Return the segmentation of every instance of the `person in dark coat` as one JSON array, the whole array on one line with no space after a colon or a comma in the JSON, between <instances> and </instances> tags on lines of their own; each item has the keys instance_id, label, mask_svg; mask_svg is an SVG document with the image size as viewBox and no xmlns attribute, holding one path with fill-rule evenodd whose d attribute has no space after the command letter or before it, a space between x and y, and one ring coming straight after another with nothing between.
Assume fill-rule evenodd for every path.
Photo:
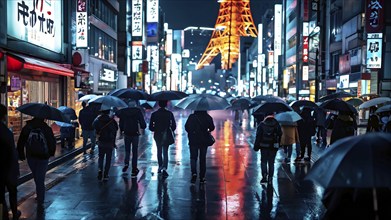
<instances>
[{"instance_id":1,"label":"person in dark coat","mask_svg":"<svg viewBox=\"0 0 391 220\"><path fill-rule=\"evenodd\" d=\"M316 136L316 141L318 144L322 143L323 147L327 145L327 131L325 126L326 118L326 111L322 108L317 108L316 110L315 108L316 120L317 131Z\"/></svg>"},{"instance_id":2,"label":"person in dark coat","mask_svg":"<svg viewBox=\"0 0 391 220\"><path fill-rule=\"evenodd\" d=\"M100 115L94 120L93 125L94 128L98 137L98 148L99 152L98 167L99 168L98 173L98 180L108 180L108 174L111 166L112 152L115 147L116 147L115 142L118 129L118 124L114 119L109 116L111 110L102 110ZM103 171L103 163L105 159L105 163L104 172Z\"/></svg>"},{"instance_id":3,"label":"person in dark coat","mask_svg":"<svg viewBox=\"0 0 391 220\"><path fill-rule=\"evenodd\" d=\"M302 118L302 120L298 121L298 127L300 144L301 150L300 149L301 155L296 158L295 161L297 162L304 158L305 161L310 161L311 159L312 147L311 139L313 135L314 137L316 130L316 121L314 117L312 117L311 113L312 109L304 107L301 111L300 114ZM306 148L307 150L307 157L303 157L305 156Z\"/></svg>"},{"instance_id":4,"label":"person in dark coat","mask_svg":"<svg viewBox=\"0 0 391 220\"><path fill-rule=\"evenodd\" d=\"M154 132L154 138L156 142L157 149L158 165L159 163L158 173L163 175L163 177L168 177L167 169L168 163L168 147L175 142L173 134L176 128L176 124L174 116L172 112L166 109L167 101L159 101L158 103L160 108L156 111L152 113L150 120L149 129Z\"/></svg>"},{"instance_id":5,"label":"person in dark coat","mask_svg":"<svg viewBox=\"0 0 391 220\"><path fill-rule=\"evenodd\" d=\"M74 131L73 125L71 126L62 126L61 125L60 130L61 148L67 148L69 149L73 148L74 144L74 134L71 134L75 132ZM65 146L66 145L68 146Z\"/></svg>"},{"instance_id":6,"label":"person in dark coat","mask_svg":"<svg viewBox=\"0 0 391 220\"><path fill-rule=\"evenodd\" d=\"M206 155L208 147L208 144L204 142L205 138L205 134L214 130L215 126L212 117L205 111L194 111L194 113L190 114L185 124L185 130L187 131L188 135L190 151L191 170L192 174L191 183L195 183L197 179L197 160L199 157L199 162L200 170L199 175L200 179L200 183L203 184L206 182L205 176L206 172Z\"/></svg>"},{"instance_id":7,"label":"person in dark coat","mask_svg":"<svg viewBox=\"0 0 391 220\"><path fill-rule=\"evenodd\" d=\"M56 141L52 129L47 124L43 118L34 117L32 120L27 121L26 125L22 129L21 133L18 140L17 147L20 160L24 161L26 158L33 175L34 181L36 185L37 202L38 206L37 205L38 210L43 210L44 207L43 204L45 200L45 182L44 184L46 173L48 168L48 164L50 156L54 156L56 148ZM46 156L38 157L33 155L33 152L26 148L26 144L28 140L31 131L40 128L46 140L48 153ZM27 153L25 155L25 148Z\"/></svg>"},{"instance_id":8,"label":"person in dark coat","mask_svg":"<svg viewBox=\"0 0 391 220\"><path fill-rule=\"evenodd\" d=\"M339 113L334 122L334 124L330 139L330 144L332 144L338 140L349 136L353 136L354 135L356 130L357 130L357 125L356 121L353 116L349 113L343 112L339 112Z\"/></svg>"},{"instance_id":9,"label":"person in dark coat","mask_svg":"<svg viewBox=\"0 0 391 220\"><path fill-rule=\"evenodd\" d=\"M87 150L87 144L89 138L91 141L90 153L92 154L94 151L96 143L96 134L92 124L95 119L97 116L92 106L87 106L87 102L83 102L82 104L83 108L79 113L79 122L81 126L82 131L83 143L83 151L85 155Z\"/></svg>"},{"instance_id":10,"label":"person in dark coat","mask_svg":"<svg viewBox=\"0 0 391 220\"><path fill-rule=\"evenodd\" d=\"M137 166L138 154L138 150L140 130L139 129L146 129L146 123L143 116L141 109L137 107L136 102L130 101L128 104L129 107L117 111L116 116L120 119L119 121L120 133L124 135L125 150L124 167L121 171L126 172L129 166L130 156L130 150L132 145L132 176L136 177L139 171Z\"/></svg>"},{"instance_id":11,"label":"person in dark coat","mask_svg":"<svg viewBox=\"0 0 391 220\"><path fill-rule=\"evenodd\" d=\"M261 150L261 162L262 178L261 183L267 183L271 184L273 179L274 171L274 163L275 159L278 149L278 145L281 141L282 132L281 127L277 120L275 119L273 115L268 115L263 121L263 122L258 125L256 134L256 138L253 146L255 151Z\"/></svg>"},{"instance_id":12,"label":"person in dark coat","mask_svg":"<svg viewBox=\"0 0 391 220\"><path fill-rule=\"evenodd\" d=\"M376 106L371 106L369 110L369 116L367 124L366 133L373 132L379 132L381 129L380 120L379 116L374 112L378 109L377 108Z\"/></svg>"},{"instance_id":13,"label":"person in dark coat","mask_svg":"<svg viewBox=\"0 0 391 220\"><path fill-rule=\"evenodd\" d=\"M21 212L17 208L17 181L20 175L18 159L17 151L16 151L13 133L7 128L6 123L7 108L4 105L0 104L0 162L0 187L1 197L0 202L3 206L3 214L2 218L5 220L9 219L8 213L8 209L5 196L5 188L6 186L9 194L9 201L13 216L13 219L19 219Z\"/></svg>"}]
</instances>

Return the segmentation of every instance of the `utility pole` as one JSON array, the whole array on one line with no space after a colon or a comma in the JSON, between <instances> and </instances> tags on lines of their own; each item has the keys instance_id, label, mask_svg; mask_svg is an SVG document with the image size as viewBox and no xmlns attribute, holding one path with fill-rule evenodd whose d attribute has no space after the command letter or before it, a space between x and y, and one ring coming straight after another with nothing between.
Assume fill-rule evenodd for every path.
<instances>
[{"instance_id":1,"label":"utility pole","mask_svg":"<svg viewBox=\"0 0 391 220\"><path fill-rule=\"evenodd\" d=\"M315 102L318 102L319 86L319 69L318 64L319 50L320 49L316 48L315 65Z\"/></svg>"}]
</instances>

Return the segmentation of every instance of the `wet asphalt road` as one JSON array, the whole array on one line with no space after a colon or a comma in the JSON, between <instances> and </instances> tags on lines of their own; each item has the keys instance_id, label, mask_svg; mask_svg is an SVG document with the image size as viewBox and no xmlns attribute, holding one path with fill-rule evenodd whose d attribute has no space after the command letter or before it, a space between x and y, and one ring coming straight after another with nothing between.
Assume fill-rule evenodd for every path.
<instances>
[{"instance_id":1,"label":"wet asphalt road","mask_svg":"<svg viewBox=\"0 0 391 220\"><path fill-rule=\"evenodd\" d=\"M313 144L313 161L309 163L283 163L283 152L279 150L275 164L276 169L272 186L260 185L261 174L260 169L260 153L252 150L255 132L251 122L245 118L242 125L233 121L233 115L225 111L214 111L210 113L214 119L216 130L212 133L216 138L216 144L208 149L207 162L206 185L200 185L198 181L194 185L189 182L191 177L189 151L187 141L187 134L184 129L186 118L185 112L174 112L177 121L176 144L171 146L169 150L170 157L168 171L170 175L167 179L161 178L157 173L158 166L155 145L152 138L152 134L148 131L140 138L139 155L139 165L140 172L136 178L131 178L129 169L127 174L122 173L124 153L123 140L118 140L118 147L114 154L114 159L107 182L97 181L97 155L80 155L73 160L51 171L47 177L47 187L45 207L45 212L37 212L33 194L20 202L19 208L22 212L22 219L158 219L318 219L324 211L321 201L323 189L303 179L323 149ZM21 194L27 195L23 190L34 189L31 181L19 187ZM297 156L293 153L292 160Z\"/></svg>"}]
</instances>

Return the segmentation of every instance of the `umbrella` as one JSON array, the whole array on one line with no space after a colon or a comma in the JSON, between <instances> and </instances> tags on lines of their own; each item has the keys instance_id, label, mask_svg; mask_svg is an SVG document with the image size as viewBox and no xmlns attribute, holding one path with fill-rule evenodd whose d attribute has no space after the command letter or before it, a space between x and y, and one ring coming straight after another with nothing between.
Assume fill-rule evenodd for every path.
<instances>
[{"instance_id":1,"label":"umbrella","mask_svg":"<svg viewBox=\"0 0 391 220\"><path fill-rule=\"evenodd\" d=\"M346 102L354 106L355 107L359 106L360 105L364 102L362 99L358 98L352 98L346 101Z\"/></svg>"},{"instance_id":2,"label":"umbrella","mask_svg":"<svg viewBox=\"0 0 391 220\"><path fill-rule=\"evenodd\" d=\"M391 98L389 97L377 97L379 98L375 98L365 102L359 106L359 109L363 109L370 108L370 107L391 102Z\"/></svg>"},{"instance_id":3,"label":"umbrella","mask_svg":"<svg viewBox=\"0 0 391 220\"><path fill-rule=\"evenodd\" d=\"M79 97L79 101L88 101L98 96L94 94L87 94L89 95L85 95L80 98Z\"/></svg>"},{"instance_id":4,"label":"umbrella","mask_svg":"<svg viewBox=\"0 0 391 220\"><path fill-rule=\"evenodd\" d=\"M391 112L391 104L387 105L381 107L374 112L377 114L387 112Z\"/></svg>"},{"instance_id":5,"label":"umbrella","mask_svg":"<svg viewBox=\"0 0 391 220\"><path fill-rule=\"evenodd\" d=\"M260 105L256 108L252 114L252 115L256 116L257 115L263 115L278 112L293 111L293 109L288 105L284 103L280 102L267 102L265 103Z\"/></svg>"},{"instance_id":6,"label":"umbrella","mask_svg":"<svg viewBox=\"0 0 391 220\"><path fill-rule=\"evenodd\" d=\"M342 100L338 99L333 99L323 102L320 106L320 107L325 109L338 111L341 112L350 112L356 114L357 114L357 109L355 108L350 104Z\"/></svg>"},{"instance_id":7,"label":"umbrella","mask_svg":"<svg viewBox=\"0 0 391 220\"><path fill-rule=\"evenodd\" d=\"M185 93L180 91L161 91L159 92L158 92L151 94L149 100L157 101L162 100L179 100L188 96L189 95Z\"/></svg>"},{"instance_id":8,"label":"umbrella","mask_svg":"<svg viewBox=\"0 0 391 220\"><path fill-rule=\"evenodd\" d=\"M350 97L354 97L356 96L352 94L344 91L339 91L341 92L337 92L329 95L324 96L319 99L320 102L323 102L331 99L342 98Z\"/></svg>"},{"instance_id":9,"label":"umbrella","mask_svg":"<svg viewBox=\"0 0 391 220\"><path fill-rule=\"evenodd\" d=\"M363 99L367 98L371 98L369 99L380 97L378 94L364 94L359 97L359 98Z\"/></svg>"},{"instance_id":10,"label":"umbrella","mask_svg":"<svg viewBox=\"0 0 391 220\"><path fill-rule=\"evenodd\" d=\"M334 187L371 188L386 187L391 188L391 177L390 173L391 167L391 135L386 133L378 132L374 132L363 135L345 138L338 141L331 145L315 163L306 178L316 182L325 188Z\"/></svg>"},{"instance_id":11,"label":"umbrella","mask_svg":"<svg viewBox=\"0 0 391 220\"><path fill-rule=\"evenodd\" d=\"M240 98L239 99L233 100L232 105L227 109L236 110L241 110L248 109L254 107L255 107L253 102L248 98L244 97Z\"/></svg>"},{"instance_id":12,"label":"umbrella","mask_svg":"<svg viewBox=\"0 0 391 220\"><path fill-rule=\"evenodd\" d=\"M60 110L67 119L72 120L76 120L78 118L74 109L71 108L66 106L61 106L57 108L59 109L57 110Z\"/></svg>"},{"instance_id":13,"label":"umbrella","mask_svg":"<svg viewBox=\"0 0 391 220\"><path fill-rule=\"evenodd\" d=\"M297 100L299 101L294 101L289 105L293 108L297 107L297 108L305 106L307 107L318 108L318 105L315 103L311 101L305 100Z\"/></svg>"},{"instance_id":14,"label":"umbrella","mask_svg":"<svg viewBox=\"0 0 391 220\"><path fill-rule=\"evenodd\" d=\"M125 108L129 106L125 103L125 102L118 98L114 96L100 96L102 97L97 97L93 99L92 99L87 103L94 103L101 104L100 110L109 110L113 107L121 108Z\"/></svg>"},{"instance_id":15,"label":"umbrella","mask_svg":"<svg viewBox=\"0 0 391 220\"><path fill-rule=\"evenodd\" d=\"M184 98L177 103L176 106L177 107L184 109L186 109L198 111L219 110L221 110L225 109L229 106L230 106L227 100L226 99L216 95L206 94L194 94Z\"/></svg>"},{"instance_id":16,"label":"umbrella","mask_svg":"<svg viewBox=\"0 0 391 220\"><path fill-rule=\"evenodd\" d=\"M258 96L257 96L253 98L252 97L252 101L260 103L261 102L281 102L285 103L285 101L281 98L276 96L270 95L260 95Z\"/></svg>"},{"instance_id":17,"label":"umbrella","mask_svg":"<svg viewBox=\"0 0 391 220\"><path fill-rule=\"evenodd\" d=\"M117 89L109 93L108 95L113 96L115 96L121 98L127 98L135 100L146 100L150 97L149 96L146 92L139 90L128 88L124 88L122 89Z\"/></svg>"},{"instance_id":18,"label":"umbrella","mask_svg":"<svg viewBox=\"0 0 391 220\"><path fill-rule=\"evenodd\" d=\"M297 113L293 111L287 111L289 112L284 112L276 114L275 117L275 118L280 124L285 125L292 125L296 123L298 121L302 119L302 117Z\"/></svg>"},{"instance_id":19,"label":"umbrella","mask_svg":"<svg viewBox=\"0 0 391 220\"><path fill-rule=\"evenodd\" d=\"M146 109L153 109L156 104L156 101L151 101L141 100L140 102L140 106L144 107Z\"/></svg>"},{"instance_id":20,"label":"umbrella","mask_svg":"<svg viewBox=\"0 0 391 220\"><path fill-rule=\"evenodd\" d=\"M38 103L27 103L17 108L18 111L24 114L26 114L34 117L52 120L58 121L67 122L67 120L63 115L61 111L53 107L46 104Z\"/></svg>"}]
</instances>

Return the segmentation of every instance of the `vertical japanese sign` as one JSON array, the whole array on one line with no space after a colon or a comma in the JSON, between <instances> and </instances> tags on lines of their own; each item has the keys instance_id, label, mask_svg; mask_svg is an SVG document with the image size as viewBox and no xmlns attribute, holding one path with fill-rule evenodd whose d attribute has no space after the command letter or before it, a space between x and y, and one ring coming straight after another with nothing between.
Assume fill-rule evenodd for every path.
<instances>
[{"instance_id":1,"label":"vertical japanese sign","mask_svg":"<svg viewBox=\"0 0 391 220\"><path fill-rule=\"evenodd\" d=\"M143 33L143 1L141 0L132 0L132 37L142 37Z\"/></svg>"},{"instance_id":2,"label":"vertical japanese sign","mask_svg":"<svg viewBox=\"0 0 391 220\"><path fill-rule=\"evenodd\" d=\"M62 0L7 0L7 34L16 38L47 49L59 53L62 51Z\"/></svg>"},{"instance_id":3,"label":"vertical japanese sign","mask_svg":"<svg viewBox=\"0 0 391 220\"><path fill-rule=\"evenodd\" d=\"M76 13L76 47L79 48L84 48L88 47L88 39L87 35L88 31L88 18L86 0L75 0L77 1L76 6L77 4Z\"/></svg>"},{"instance_id":4,"label":"vertical japanese sign","mask_svg":"<svg viewBox=\"0 0 391 220\"><path fill-rule=\"evenodd\" d=\"M274 47L275 61L276 63L278 60L278 56L281 55L281 45L282 21L282 5L280 4L276 4L274 10L275 10L274 19Z\"/></svg>"},{"instance_id":5,"label":"vertical japanese sign","mask_svg":"<svg viewBox=\"0 0 391 220\"><path fill-rule=\"evenodd\" d=\"M381 33L368 33L367 38L367 57L366 66L367 68L376 69L380 69L382 64L382 40L383 34Z\"/></svg>"},{"instance_id":6,"label":"vertical japanese sign","mask_svg":"<svg viewBox=\"0 0 391 220\"><path fill-rule=\"evenodd\" d=\"M302 58L303 62L308 62L309 50L309 41L308 36L304 36L303 39L303 45Z\"/></svg>"},{"instance_id":7,"label":"vertical japanese sign","mask_svg":"<svg viewBox=\"0 0 391 220\"><path fill-rule=\"evenodd\" d=\"M159 20L159 0L148 0L147 3L147 22L149 23L154 22L158 22Z\"/></svg>"},{"instance_id":8,"label":"vertical japanese sign","mask_svg":"<svg viewBox=\"0 0 391 220\"><path fill-rule=\"evenodd\" d=\"M135 60L142 60L142 55L143 55L142 51L143 49L142 42L140 41L133 41L132 44L132 59Z\"/></svg>"},{"instance_id":9,"label":"vertical japanese sign","mask_svg":"<svg viewBox=\"0 0 391 220\"><path fill-rule=\"evenodd\" d=\"M366 0L366 17L365 15L366 21L366 29L367 33L378 33L383 31L384 23L384 0Z\"/></svg>"},{"instance_id":10,"label":"vertical japanese sign","mask_svg":"<svg viewBox=\"0 0 391 220\"><path fill-rule=\"evenodd\" d=\"M308 81L309 75L309 69L308 65L304 65L302 68L302 80L304 81Z\"/></svg>"}]
</instances>

